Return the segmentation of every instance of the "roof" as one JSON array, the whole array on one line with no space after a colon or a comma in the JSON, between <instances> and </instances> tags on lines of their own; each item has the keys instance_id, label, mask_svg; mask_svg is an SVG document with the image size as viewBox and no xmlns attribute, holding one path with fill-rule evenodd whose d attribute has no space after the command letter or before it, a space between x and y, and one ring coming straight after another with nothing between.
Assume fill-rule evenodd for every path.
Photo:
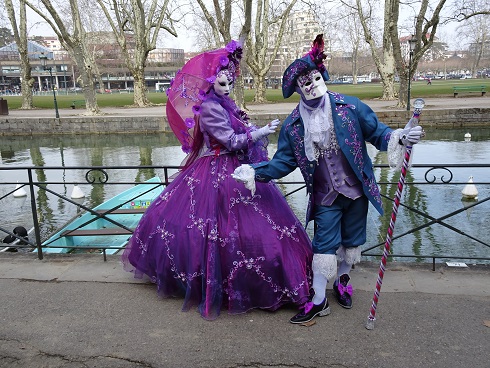
<instances>
[{"instance_id":1,"label":"roof","mask_svg":"<svg viewBox=\"0 0 490 368\"><path fill-rule=\"evenodd\" d=\"M34 41L28 40L27 43L28 53L30 56L30 58L39 58L40 54L44 54L48 59L52 59L54 57L53 53L49 48L45 47ZM0 48L0 54L5 53L11 53L18 54L18 48L16 42L14 42Z\"/></svg>"}]
</instances>

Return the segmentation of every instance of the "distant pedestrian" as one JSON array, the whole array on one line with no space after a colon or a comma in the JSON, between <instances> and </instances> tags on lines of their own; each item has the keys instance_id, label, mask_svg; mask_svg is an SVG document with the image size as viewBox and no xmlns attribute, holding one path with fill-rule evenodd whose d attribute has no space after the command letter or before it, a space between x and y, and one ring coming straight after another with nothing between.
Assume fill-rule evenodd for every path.
<instances>
[{"instance_id":1,"label":"distant pedestrian","mask_svg":"<svg viewBox=\"0 0 490 368\"><path fill-rule=\"evenodd\" d=\"M431 85L431 78L427 78L427 85Z\"/></svg>"}]
</instances>

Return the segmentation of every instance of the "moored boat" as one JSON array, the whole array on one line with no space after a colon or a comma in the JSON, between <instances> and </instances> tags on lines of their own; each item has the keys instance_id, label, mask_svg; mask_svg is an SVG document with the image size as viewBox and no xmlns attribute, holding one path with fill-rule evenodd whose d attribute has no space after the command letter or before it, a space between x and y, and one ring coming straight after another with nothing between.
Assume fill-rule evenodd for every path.
<instances>
[{"instance_id":1,"label":"moored boat","mask_svg":"<svg viewBox=\"0 0 490 368\"><path fill-rule=\"evenodd\" d=\"M155 176L143 183L126 190L90 210L79 215L41 244L44 253L66 253L96 251L105 250L105 254L115 254L125 246L146 209L150 204L163 190L163 186L159 177Z\"/></svg>"}]
</instances>

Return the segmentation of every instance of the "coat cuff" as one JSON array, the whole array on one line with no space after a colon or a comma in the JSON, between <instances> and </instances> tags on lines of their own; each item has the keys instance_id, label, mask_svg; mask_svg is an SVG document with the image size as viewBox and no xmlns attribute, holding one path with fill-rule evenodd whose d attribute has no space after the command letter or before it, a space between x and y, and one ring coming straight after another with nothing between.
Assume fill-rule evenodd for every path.
<instances>
[{"instance_id":1,"label":"coat cuff","mask_svg":"<svg viewBox=\"0 0 490 368\"><path fill-rule=\"evenodd\" d=\"M388 156L388 163L391 168L400 169L402 165L406 150L405 146L402 144L400 144L402 129L395 129L391 134L390 141L389 139L387 152Z\"/></svg>"}]
</instances>

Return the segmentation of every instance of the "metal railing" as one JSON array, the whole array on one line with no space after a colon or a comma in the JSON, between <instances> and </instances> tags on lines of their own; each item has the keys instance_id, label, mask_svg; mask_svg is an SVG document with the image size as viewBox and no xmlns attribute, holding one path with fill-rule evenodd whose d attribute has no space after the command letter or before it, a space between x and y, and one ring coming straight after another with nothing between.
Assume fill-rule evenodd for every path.
<instances>
[{"instance_id":1,"label":"metal railing","mask_svg":"<svg viewBox=\"0 0 490 368\"><path fill-rule=\"evenodd\" d=\"M109 180L112 172L119 172L123 170L135 170L140 173L145 172L146 176L158 174L161 179L161 185L166 186L171 180L171 175L179 170L179 166L31 166L29 167L0 167L0 171L12 171L23 172L27 177L27 181L5 182L0 184L3 189L11 187L0 198L0 205L17 190L25 188L29 192L34 238L26 240L15 234L0 223L0 232L14 237L19 241L11 244L1 244L6 247L15 249L28 248L37 250L38 258L43 259L43 249L57 246L44 244L40 231L39 214L40 210L36 198L36 193L48 194L77 207L77 212L84 210L94 215L94 219L103 218L118 226L132 231L106 215L117 208L110 209L102 213L94 211L91 207L82 204L57 191L50 189L48 186L88 184L95 186L130 185L141 184L142 180L127 182ZM411 228L395 235L393 241L411 235L419 233L423 230L438 226L442 226L446 232L456 233L482 248L484 252L490 248L490 243L486 238L482 239L453 224L448 223L448 219L478 206L482 206L490 200L490 180L485 181L476 181L472 184L479 187L479 198L468 202L462 207L436 217L432 215L422 206L402 201L400 205L408 213L424 220L422 224L414 224ZM431 164L413 164L410 171L415 174L405 182L406 190L410 191L409 187L421 188L426 185L437 186L458 186L462 187L467 184L467 180L455 180L453 170L489 172L490 164L449 164L445 165ZM450 254L401 254L391 253L390 258L412 258L421 260L426 259L432 260L433 270L437 259L451 259L481 261L490 261L490 257L485 257ZM398 176L394 173L391 180L387 180L389 175L380 175L378 182L383 200L391 204L393 200L393 189L397 184ZM76 172L80 177L83 172L84 181L51 181L45 180L47 171ZM304 181L288 181L283 179L278 182L286 198L300 192L305 192ZM382 254L384 241L377 241L369 238L367 244L375 244L363 249L362 256L380 258ZM391 169L386 164L376 164L373 169L386 173ZM99 246L89 246L83 248L89 250L100 250L106 260L106 248ZM385 212L389 211L391 207L385 203ZM388 218L390 214L386 214L380 218ZM68 245L61 248L70 248ZM381 230L378 235L383 235Z\"/></svg>"}]
</instances>

